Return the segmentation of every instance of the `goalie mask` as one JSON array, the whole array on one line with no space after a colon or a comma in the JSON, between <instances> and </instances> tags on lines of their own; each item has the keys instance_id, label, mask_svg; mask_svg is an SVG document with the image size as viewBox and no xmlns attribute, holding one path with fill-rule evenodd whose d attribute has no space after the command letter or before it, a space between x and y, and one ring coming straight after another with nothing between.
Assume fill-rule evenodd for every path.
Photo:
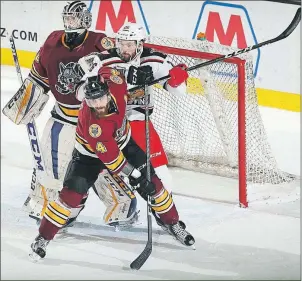
<instances>
[{"instance_id":1,"label":"goalie mask","mask_svg":"<svg viewBox=\"0 0 302 281\"><path fill-rule=\"evenodd\" d=\"M91 13L87 8L86 4L80 1L73 1L64 7L62 14L63 23L66 36L66 43L71 44L73 43L75 39L76 39L88 29L90 28L92 21L92 17Z\"/></svg>"},{"instance_id":2,"label":"goalie mask","mask_svg":"<svg viewBox=\"0 0 302 281\"><path fill-rule=\"evenodd\" d=\"M122 60L126 62L130 62L134 61L139 58L143 51L143 45L147 38L146 34L143 27L135 23L128 22L124 24L122 28L117 32L115 39L115 44L118 54Z\"/></svg>"}]
</instances>

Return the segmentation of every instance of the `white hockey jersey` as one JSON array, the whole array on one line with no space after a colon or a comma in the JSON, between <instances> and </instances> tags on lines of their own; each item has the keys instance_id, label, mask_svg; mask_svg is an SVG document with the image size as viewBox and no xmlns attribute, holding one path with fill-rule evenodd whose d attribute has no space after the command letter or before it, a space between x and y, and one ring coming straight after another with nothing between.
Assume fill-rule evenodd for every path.
<instances>
[{"instance_id":1,"label":"white hockey jersey","mask_svg":"<svg viewBox=\"0 0 302 281\"><path fill-rule=\"evenodd\" d=\"M169 61L167 55L152 49L144 47L141 56L127 63L122 60L117 53L115 48L103 52L97 55L99 59L97 59L95 54L86 61L84 56L79 62L82 67L88 76L97 74L98 69L102 66L109 66L114 68L123 74L127 77L129 69L131 65L138 67L144 65L149 65L152 67L154 79L160 78L169 74L169 70L174 67ZM145 111L143 107L144 103L144 90L137 90L132 96L128 101L127 106L127 116L129 121L138 120L145 120ZM160 82L164 89L177 96L185 95L186 91L186 86L185 82L176 88L169 86L165 81ZM149 111L151 115L154 105L153 94L153 86L147 88L150 95L150 102ZM84 95L79 90L78 99L83 99ZM128 84L128 90L137 86ZM83 63L89 64L89 67L83 67ZM95 65L95 67L91 69L90 65ZM91 75L87 73L88 68Z\"/></svg>"}]
</instances>

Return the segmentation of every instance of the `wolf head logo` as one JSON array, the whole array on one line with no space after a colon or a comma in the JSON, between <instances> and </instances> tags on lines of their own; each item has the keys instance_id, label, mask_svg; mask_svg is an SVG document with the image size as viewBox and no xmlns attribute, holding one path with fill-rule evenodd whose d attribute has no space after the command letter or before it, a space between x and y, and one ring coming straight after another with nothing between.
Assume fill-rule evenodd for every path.
<instances>
[{"instance_id":1,"label":"wolf head logo","mask_svg":"<svg viewBox=\"0 0 302 281\"><path fill-rule=\"evenodd\" d=\"M79 83L82 77L80 70L80 68L78 64L73 62L68 63L65 65L61 62L60 61L59 68L60 72L58 76L58 82L55 86L56 90L62 94L66 95L69 94L73 93L75 90L76 84Z\"/></svg>"}]
</instances>

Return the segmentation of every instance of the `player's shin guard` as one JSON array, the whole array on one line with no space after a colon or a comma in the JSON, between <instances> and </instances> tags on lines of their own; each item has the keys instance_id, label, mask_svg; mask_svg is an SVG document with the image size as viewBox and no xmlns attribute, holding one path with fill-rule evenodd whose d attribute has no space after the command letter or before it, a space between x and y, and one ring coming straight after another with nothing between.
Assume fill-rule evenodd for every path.
<instances>
[{"instance_id":1,"label":"player's shin guard","mask_svg":"<svg viewBox=\"0 0 302 281\"><path fill-rule=\"evenodd\" d=\"M52 240L57 233L59 229L60 229L65 225L71 214L73 208L75 208L79 206L84 195L76 192L65 187L64 187L60 193L59 198L55 201L50 202L47 207L40 225L39 232L42 237L47 240Z\"/></svg>"},{"instance_id":2,"label":"player's shin guard","mask_svg":"<svg viewBox=\"0 0 302 281\"><path fill-rule=\"evenodd\" d=\"M153 209L160 219L164 224L174 224L178 222L179 221L179 217L178 212L175 205L172 197L169 192L165 189L160 179L155 175L152 178L152 182L153 182L156 188L156 193L153 197L152 209Z\"/></svg>"},{"instance_id":3,"label":"player's shin guard","mask_svg":"<svg viewBox=\"0 0 302 281\"><path fill-rule=\"evenodd\" d=\"M64 228L72 227L77 219L77 218L81 212L82 212L85 207L85 203L86 203L88 197L88 193L86 194L85 194L80 203L76 208L72 208L71 213L66 223L63 227Z\"/></svg>"}]
</instances>

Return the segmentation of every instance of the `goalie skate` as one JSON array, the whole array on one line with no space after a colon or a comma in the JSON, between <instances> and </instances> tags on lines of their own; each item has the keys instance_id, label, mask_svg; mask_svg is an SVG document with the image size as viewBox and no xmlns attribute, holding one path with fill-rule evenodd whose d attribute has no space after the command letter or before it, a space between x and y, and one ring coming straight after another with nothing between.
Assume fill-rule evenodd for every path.
<instances>
[{"instance_id":1,"label":"goalie skate","mask_svg":"<svg viewBox=\"0 0 302 281\"><path fill-rule=\"evenodd\" d=\"M139 220L140 214L139 216L140 210L136 211L132 215L129 220L125 221L112 222L107 225L114 227L116 232L120 231L121 230L126 230L130 229L139 224Z\"/></svg>"},{"instance_id":2,"label":"goalie skate","mask_svg":"<svg viewBox=\"0 0 302 281\"><path fill-rule=\"evenodd\" d=\"M39 260L44 258L46 254L46 248L49 243L49 240L44 239L42 236L38 235L35 239L31 245L31 252L29 255L31 259L35 262L39 261Z\"/></svg>"}]
</instances>

